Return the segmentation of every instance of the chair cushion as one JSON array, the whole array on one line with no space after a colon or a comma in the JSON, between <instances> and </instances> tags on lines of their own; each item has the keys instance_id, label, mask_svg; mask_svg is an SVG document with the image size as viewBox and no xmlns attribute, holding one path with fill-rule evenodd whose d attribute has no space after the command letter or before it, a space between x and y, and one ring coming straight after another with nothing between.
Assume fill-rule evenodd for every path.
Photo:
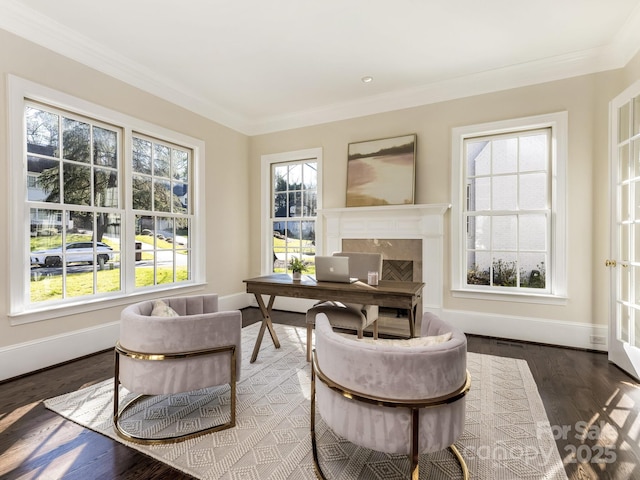
<instances>
[{"instance_id":1,"label":"chair cushion","mask_svg":"<svg viewBox=\"0 0 640 480\"><path fill-rule=\"evenodd\" d=\"M155 300L153 303L153 308L150 316L169 317L175 317L179 316L177 312L163 301L161 300Z\"/></svg>"}]
</instances>

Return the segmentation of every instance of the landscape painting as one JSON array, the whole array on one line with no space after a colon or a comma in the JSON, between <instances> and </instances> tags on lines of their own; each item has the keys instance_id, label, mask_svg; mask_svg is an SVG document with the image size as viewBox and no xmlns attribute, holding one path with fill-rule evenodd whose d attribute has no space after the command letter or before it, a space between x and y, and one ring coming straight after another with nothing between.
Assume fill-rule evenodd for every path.
<instances>
[{"instance_id":1,"label":"landscape painting","mask_svg":"<svg viewBox=\"0 0 640 480\"><path fill-rule=\"evenodd\" d=\"M414 187L416 140L416 134L383 139L352 143L348 146L346 207L410 204L414 204Z\"/></svg>"}]
</instances>

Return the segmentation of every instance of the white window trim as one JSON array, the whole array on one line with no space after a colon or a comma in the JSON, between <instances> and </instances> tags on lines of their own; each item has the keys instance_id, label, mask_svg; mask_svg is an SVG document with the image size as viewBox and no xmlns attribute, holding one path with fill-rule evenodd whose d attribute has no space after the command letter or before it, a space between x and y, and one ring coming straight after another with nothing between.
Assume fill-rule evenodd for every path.
<instances>
[{"instance_id":1,"label":"white window trim","mask_svg":"<svg viewBox=\"0 0 640 480\"><path fill-rule=\"evenodd\" d=\"M319 213L322 207L322 161L323 151L321 147L273 154L261 155L261 194L262 198L261 207L261 275L270 274L273 260L273 254L271 244L267 241L272 230L269 223L271 217L270 212L273 202L271 195L271 168L272 164L292 161L313 160L317 162L317 210L318 214L316 218L316 252L322 252L322 242L323 236L322 219Z\"/></svg>"},{"instance_id":2,"label":"white window trim","mask_svg":"<svg viewBox=\"0 0 640 480\"><path fill-rule=\"evenodd\" d=\"M451 234L451 268L452 296L457 297L516 302L550 304L567 304L567 266L568 262L566 216L567 196L567 182L566 169L568 158L568 112L561 112L454 128L452 130L452 169L451 184L452 197ZM463 181L464 143L465 139L481 135L490 135L516 131L551 127L551 176L552 220L550 253L551 257L551 294L535 294L527 292L479 291L468 287L465 281L466 277L465 266L462 256L465 249L465 232L463 218L464 194Z\"/></svg>"},{"instance_id":3,"label":"white window trim","mask_svg":"<svg viewBox=\"0 0 640 480\"><path fill-rule=\"evenodd\" d=\"M131 303L133 296L139 300L156 297L169 291L173 294L184 293L201 290L206 281L205 261L206 257L206 217L204 196L205 188L205 145L203 141L153 124L12 75L8 75L7 86L8 128L7 157L9 161L9 187L7 191L9 210L9 246L9 265L6 282L9 286L8 314L12 325L16 325L43 320ZM123 134L121 166L125 172L125 183L120 192L125 218L132 218L131 199L124 195L131 190L131 132L140 133L184 146L193 150L192 180L194 184L193 209L195 213L193 220L194 239L191 254L191 280L180 284L158 285L153 288L133 289L134 263L128 263L123 271L121 292L83 297L57 305L29 308L25 296L28 291L30 279L23 264L29 259L28 243L24 240L29 237L28 213L26 209L26 175L23 141L25 133L24 105L25 98L58 108L63 109L122 128ZM125 224L122 230L122 241L121 256L134 257L135 232Z\"/></svg>"}]
</instances>

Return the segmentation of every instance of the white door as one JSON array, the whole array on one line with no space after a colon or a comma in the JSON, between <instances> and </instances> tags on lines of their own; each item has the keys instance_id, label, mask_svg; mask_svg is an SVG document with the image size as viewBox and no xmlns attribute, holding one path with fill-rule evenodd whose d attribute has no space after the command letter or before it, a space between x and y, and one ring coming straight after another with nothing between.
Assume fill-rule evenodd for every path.
<instances>
[{"instance_id":1,"label":"white door","mask_svg":"<svg viewBox=\"0 0 640 480\"><path fill-rule=\"evenodd\" d=\"M606 262L611 272L611 307L609 325L609 360L636 378L640 378L640 82L637 82L613 100L610 105L610 114L611 178L612 182L611 195L611 257Z\"/></svg>"}]
</instances>

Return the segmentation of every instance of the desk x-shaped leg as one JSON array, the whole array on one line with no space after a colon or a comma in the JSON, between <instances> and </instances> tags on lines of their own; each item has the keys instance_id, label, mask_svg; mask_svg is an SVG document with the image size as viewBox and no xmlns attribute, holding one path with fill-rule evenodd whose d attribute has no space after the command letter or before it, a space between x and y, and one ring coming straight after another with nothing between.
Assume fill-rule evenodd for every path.
<instances>
[{"instance_id":1,"label":"desk x-shaped leg","mask_svg":"<svg viewBox=\"0 0 640 480\"><path fill-rule=\"evenodd\" d=\"M255 297L263 317L262 323L256 341L251 358L250 363L254 363L256 361L266 327L268 329L271 337L274 344L275 348L280 348L280 343L272 323L271 316L271 312L275 299L275 295L270 296L267 307L264 303L261 294L255 293Z\"/></svg>"}]
</instances>

